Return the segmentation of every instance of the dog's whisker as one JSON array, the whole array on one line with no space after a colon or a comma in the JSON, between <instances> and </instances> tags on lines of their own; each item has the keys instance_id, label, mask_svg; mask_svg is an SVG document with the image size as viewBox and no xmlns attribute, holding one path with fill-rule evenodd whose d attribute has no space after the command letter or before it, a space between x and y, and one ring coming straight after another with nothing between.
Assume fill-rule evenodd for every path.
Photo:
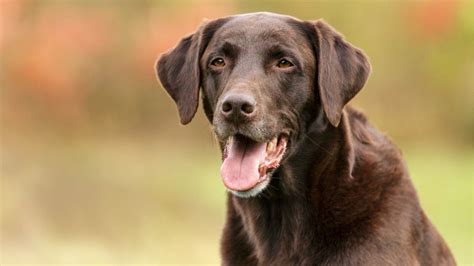
<instances>
[{"instance_id":1,"label":"dog's whisker","mask_svg":"<svg viewBox=\"0 0 474 266\"><path fill-rule=\"evenodd\" d=\"M328 155L331 155L332 153L320 144L318 143L309 136L308 134L304 133L303 134L306 138L307 139L316 146L323 151Z\"/></svg>"}]
</instances>

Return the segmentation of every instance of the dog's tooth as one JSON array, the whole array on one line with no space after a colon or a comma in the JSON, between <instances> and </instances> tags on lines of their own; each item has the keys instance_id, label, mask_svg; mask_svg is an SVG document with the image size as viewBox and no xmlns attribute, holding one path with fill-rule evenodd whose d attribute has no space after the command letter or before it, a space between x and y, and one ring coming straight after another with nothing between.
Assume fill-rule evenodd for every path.
<instances>
[{"instance_id":1,"label":"dog's tooth","mask_svg":"<svg viewBox=\"0 0 474 266\"><path fill-rule=\"evenodd\" d=\"M273 141L271 141L267 143L267 151L271 151L275 148L274 147Z\"/></svg>"},{"instance_id":2,"label":"dog's tooth","mask_svg":"<svg viewBox=\"0 0 474 266\"><path fill-rule=\"evenodd\" d=\"M276 147L278 142L278 138L276 136L273 140L272 138L272 146L275 147Z\"/></svg>"},{"instance_id":3,"label":"dog's tooth","mask_svg":"<svg viewBox=\"0 0 474 266\"><path fill-rule=\"evenodd\" d=\"M267 152L271 152L275 150L277 143L277 138L272 139L270 142L267 143Z\"/></svg>"}]
</instances>

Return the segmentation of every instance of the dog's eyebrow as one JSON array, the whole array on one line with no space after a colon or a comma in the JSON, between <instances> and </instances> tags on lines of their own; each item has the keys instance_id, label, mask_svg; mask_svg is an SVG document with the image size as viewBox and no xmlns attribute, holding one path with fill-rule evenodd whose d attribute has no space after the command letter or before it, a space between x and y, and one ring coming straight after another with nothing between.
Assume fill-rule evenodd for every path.
<instances>
[{"instance_id":1,"label":"dog's eyebrow","mask_svg":"<svg viewBox=\"0 0 474 266\"><path fill-rule=\"evenodd\" d=\"M300 69L304 68L303 67L303 61L301 57L294 50L289 47L286 47L280 44L275 44L270 47L267 51L267 57L276 60L282 59L284 57L288 57L291 59L293 59L292 62L294 64Z\"/></svg>"},{"instance_id":2,"label":"dog's eyebrow","mask_svg":"<svg viewBox=\"0 0 474 266\"><path fill-rule=\"evenodd\" d=\"M268 49L267 54L269 56L273 58L279 58L284 56L288 56L293 57L297 59L297 58L296 54L292 51L292 49L285 47L279 44L275 44L277 45L273 45Z\"/></svg>"},{"instance_id":3,"label":"dog's eyebrow","mask_svg":"<svg viewBox=\"0 0 474 266\"><path fill-rule=\"evenodd\" d=\"M234 44L227 41L226 41L221 45L217 46L210 54L211 56L220 55L218 54L224 55L231 58L235 58L238 54L240 49L239 48L238 46Z\"/></svg>"},{"instance_id":4,"label":"dog's eyebrow","mask_svg":"<svg viewBox=\"0 0 474 266\"><path fill-rule=\"evenodd\" d=\"M221 50L224 54L229 55L235 54L237 53L239 49L238 46L235 45L227 41L222 45Z\"/></svg>"},{"instance_id":5,"label":"dog's eyebrow","mask_svg":"<svg viewBox=\"0 0 474 266\"><path fill-rule=\"evenodd\" d=\"M223 55L230 58L235 58L237 57L240 50L238 46L231 43L227 41L226 41L221 45L217 45L208 53L206 64L209 64L212 59L217 56L223 56Z\"/></svg>"}]
</instances>

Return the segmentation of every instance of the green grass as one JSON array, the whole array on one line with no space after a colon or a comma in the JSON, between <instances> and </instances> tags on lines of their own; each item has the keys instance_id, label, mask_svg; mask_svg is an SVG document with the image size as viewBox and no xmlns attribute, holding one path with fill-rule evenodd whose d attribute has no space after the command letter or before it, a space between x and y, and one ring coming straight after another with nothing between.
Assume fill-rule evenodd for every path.
<instances>
[{"instance_id":1,"label":"green grass","mask_svg":"<svg viewBox=\"0 0 474 266\"><path fill-rule=\"evenodd\" d=\"M438 150L431 149L429 150L413 151L409 152L405 155L412 178L417 189L420 200L425 211L449 245L457 261L461 265L474 263L474 212L473 208L474 204L473 194L474 190L474 151L467 152Z\"/></svg>"},{"instance_id":2,"label":"green grass","mask_svg":"<svg viewBox=\"0 0 474 266\"><path fill-rule=\"evenodd\" d=\"M154 142L149 140L131 139L83 139L77 140L54 139L24 142L5 142L2 161L1 240L1 264L12 263L131 263L158 263L162 264L173 263L219 264L219 240L224 220L225 204L225 192L219 177L219 155L216 146L211 143ZM448 242L459 264L473 264L473 197L474 151L462 152L454 150L441 152L423 149L407 151L405 156L422 204L428 215Z\"/></svg>"}]
</instances>

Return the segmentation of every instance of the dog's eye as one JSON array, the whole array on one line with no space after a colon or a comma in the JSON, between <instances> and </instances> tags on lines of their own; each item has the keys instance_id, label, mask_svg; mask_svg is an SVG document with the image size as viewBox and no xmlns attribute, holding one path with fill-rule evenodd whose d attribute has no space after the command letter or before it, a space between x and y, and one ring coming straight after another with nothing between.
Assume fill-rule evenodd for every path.
<instances>
[{"instance_id":1,"label":"dog's eye","mask_svg":"<svg viewBox=\"0 0 474 266\"><path fill-rule=\"evenodd\" d=\"M283 59L279 61L276 66L279 68L283 68L284 69L289 68L295 65L289 61L285 59Z\"/></svg>"},{"instance_id":2,"label":"dog's eye","mask_svg":"<svg viewBox=\"0 0 474 266\"><path fill-rule=\"evenodd\" d=\"M210 64L211 65L215 67L217 67L221 68L225 66L226 64L224 59L222 58L215 58L217 59L213 59Z\"/></svg>"}]
</instances>

